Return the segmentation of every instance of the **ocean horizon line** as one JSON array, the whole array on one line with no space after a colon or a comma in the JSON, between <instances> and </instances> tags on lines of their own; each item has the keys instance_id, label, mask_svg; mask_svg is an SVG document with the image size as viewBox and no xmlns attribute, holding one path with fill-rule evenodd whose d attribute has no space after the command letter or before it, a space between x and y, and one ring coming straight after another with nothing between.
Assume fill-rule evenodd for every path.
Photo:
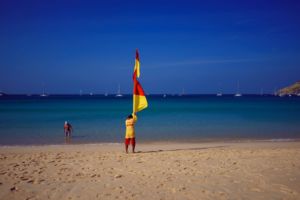
<instances>
[{"instance_id":1,"label":"ocean horizon line","mask_svg":"<svg viewBox=\"0 0 300 200\"><path fill-rule=\"evenodd\" d=\"M114 96L118 94L116 93L86 93L82 94L70 93L45 93L46 96L90 96ZM177 96L196 96L207 95L211 96L212 95L216 96L218 93L189 93L185 94L175 93L155 93L147 94L146 92L146 96L156 96L160 95ZM2 93L4 97L5 96L40 96L43 94L39 93ZM240 93L243 95L252 95L263 96L270 95L274 96L274 93L266 93L262 94L258 93ZM237 93L222 93L220 94L224 96L227 95L234 95ZM121 95L125 96L129 96L133 94L131 93L124 93Z\"/></svg>"}]
</instances>

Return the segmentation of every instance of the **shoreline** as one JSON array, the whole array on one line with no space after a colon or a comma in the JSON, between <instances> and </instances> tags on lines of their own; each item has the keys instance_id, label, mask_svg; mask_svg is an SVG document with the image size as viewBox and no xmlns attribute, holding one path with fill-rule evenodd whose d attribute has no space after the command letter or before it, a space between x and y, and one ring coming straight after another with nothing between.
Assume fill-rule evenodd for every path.
<instances>
[{"instance_id":1,"label":"shoreline","mask_svg":"<svg viewBox=\"0 0 300 200\"><path fill-rule=\"evenodd\" d=\"M299 154L300 152L300 140L286 140L282 141L262 140L237 140L235 141L217 141L195 142L183 142L171 141L167 142L163 141L158 142L138 143L136 146L136 154L148 152L160 152L164 151L185 150L189 150L211 148L220 148L224 147L228 148L230 147L235 148L246 147L244 148L253 147L266 148L273 147L279 147L277 148L285 147L285 148L297 146L299 145ZM102 153L118 153L125 154L124 143L86 143L84 144L61 144L33 145L16 145L0 146L0 154L11 153L23 153L27 154L39 152L55 152L62 151L60 152L89 151L99 151ZM129 147L129 154L132 154L131 149L131 144ZM1 158L0 161L1 164Z\"/></svg>"},{"instance_id":2,"label":"shoreline","mask_svg":"<svg viewBox=\"0 0 300 200\"><path fill-rule=\"evenodd\" d=\"M281 141L265 140L238 140L234 141L216 141L194 142L185 142L171 141L167 142L163 141L159 141L143 143L138 143L136 146L136 154L143 153L148 151L152 152L171 151L180 149L181 150L189 150L207 148L231 147L235 148L244 147L275 147L284 147L295 146L299 145L299 151L300 149L300 140L285 140ZM124 147L124 143L87 143L83 144L63 144L31 145L16 145L0 146L0 155L4 153L19 153L46 152L55 152L62 151L60 152L85 151L99 151L102 153L125 153ZM130 144L129 149L129 154L132 154Z\"/></svg>"},{"instance_id":3,"label":"shoreline","mask_svg":"<svg viewBox=\"0 0 300 200\"><path fill-rule=\"evenodd\" d=\"M228 138L218 139L212 138L208 138L206 139L197 139L175 140L152 140L154 141L147 140L137 141L137 145L160 144L164 145L165 144L192 144L211 143L239 143L272 142L300 142L300 138L269 138L271 139L263 138L244 138L236 139ZM121 142L77 142L61 143L29 144L0 144L0 149L2 148L17 147L28 147L61 146L68 146L72 145L76 146L81 145L124 145L123 141Z\"/></svg>"}]
</instances>

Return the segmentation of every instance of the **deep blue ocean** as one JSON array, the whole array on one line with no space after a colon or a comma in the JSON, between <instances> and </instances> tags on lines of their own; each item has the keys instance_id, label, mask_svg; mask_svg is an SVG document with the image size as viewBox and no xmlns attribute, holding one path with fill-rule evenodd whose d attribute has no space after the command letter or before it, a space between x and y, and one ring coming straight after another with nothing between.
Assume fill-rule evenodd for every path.
<instances>
[{"instance_id":1,"label":"deep blue ocean","mask_svg":"<svg viewBox=\"0 0 300 200\"><path fill-rule=\"evenodd\" d=\"M196 95L174 96L169 95L165 98L161 95L147 97L149 106L146 110L138 113L138 121L136 125L136 136L137 142L166 141L182 141L186 142L214 140L237 140L260 139L264 140L291 139L300 139L300 97L285 97L250 95L245 95L241 97L235 97L231 95L224 95L220 97L213 95ZM132 95L120 97L97 95L92 96L58 95L52 95L47 97L14 95L14 96L0 96L0 145L64 144L65 142L63 127L65 121L69 121L74 129L73 137L67 142L74 143L118 143L123 142L125 127L124 123L126 116L132 112Z\"/></svg>"}]
</instances>

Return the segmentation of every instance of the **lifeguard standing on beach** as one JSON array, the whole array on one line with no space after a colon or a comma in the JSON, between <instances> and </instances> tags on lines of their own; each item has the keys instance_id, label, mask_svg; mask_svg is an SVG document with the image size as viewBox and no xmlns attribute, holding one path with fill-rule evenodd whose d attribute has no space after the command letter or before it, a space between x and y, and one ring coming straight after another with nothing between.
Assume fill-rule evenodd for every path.
<instances>
[{"instance_id":1,"label":"lifeguard standing on beach","mask_svg":"<svg viewBox=\"0 0 300 200\"><path fill-rule=\"evenodd\" d=\"M135 131L134 126L137 120L137 119L136 115L132 115L132 114L128 116L125 122L126 127L125 144L125 149L127 154L128 152L128 147L131 143L132 147L132 151L134 154L135 150Z\"/></svg>"},{"instance_id":2,"label":"lifeguard standing on beach","mask_svg":"<svg viewBox=\"0 0 300 200\"><path fill-rule=\"evenodd\" d=\"M148 103L145 94L141 85L138 81L137 78L139 78L140 74L140 64L138 50L136 50L135 64L134 68L133 79L133 114L129 115L126 120L125 122L126 126L125 143L125 149L127 154L128 152L128 148L129 144L131 144L133 153L135 152L135 146L136 142L135 137L135 131L134 127L137 120L137 118L136 113L148 107Z\"/></svg>"}]
</instances>

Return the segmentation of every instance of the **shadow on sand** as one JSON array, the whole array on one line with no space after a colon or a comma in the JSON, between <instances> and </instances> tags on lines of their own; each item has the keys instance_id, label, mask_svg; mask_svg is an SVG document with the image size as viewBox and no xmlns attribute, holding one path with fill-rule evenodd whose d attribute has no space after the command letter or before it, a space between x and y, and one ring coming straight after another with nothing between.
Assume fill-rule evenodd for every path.
<instances>
[{"instance_id":1,"label":"shadow on sand","mask_svg":"<svg viewBox=\"0 0 300 200\"><path fill-rule=\"evenodd\" d=\"M229 145L224 145L220 146L206 147L204 147L184 148L168 149L160 150L162 149L157 150L143 151L137 151L136 153L142 154L145 153L154 153L167 152L182 151L198 150L214 149L220 148L229 147Z\"/></svg>"}]
</instances>

